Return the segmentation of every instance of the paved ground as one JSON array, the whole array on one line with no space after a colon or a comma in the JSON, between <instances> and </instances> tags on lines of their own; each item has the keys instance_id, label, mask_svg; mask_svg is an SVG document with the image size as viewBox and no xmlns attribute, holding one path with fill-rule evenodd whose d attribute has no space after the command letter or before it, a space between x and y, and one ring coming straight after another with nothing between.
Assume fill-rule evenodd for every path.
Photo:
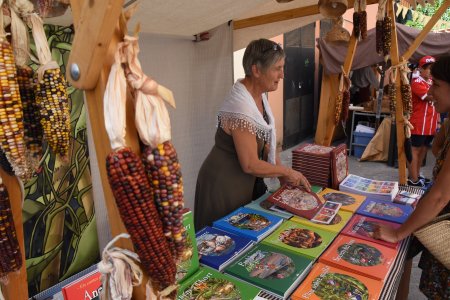
<instances>
[{"instance_id":1,"label":"paved ground","mask_svg":"<svg viewBox=\"0 0 450 300\"><path fill-rule=\"evenodd\" d=\"M389 167L385 162L360 162L354 156L349 156L349 172L358 175L379 180L391 180L398 181L398 168ZM420 257L416 257L413 263L413 272L411 278L409 298L407 299L422 300L427 298L420 292L418 287L419 285L421 270L416 266ZM427 164L421 170L424 176L431 179L432 170L435 160L433 155L429 151L427 158ZM297 147L294 147L281 153L281 160L286 165L290 165L292 156L291 151ZM304 141L308 143L312 141Z\"/></svg>"}]
</instances>

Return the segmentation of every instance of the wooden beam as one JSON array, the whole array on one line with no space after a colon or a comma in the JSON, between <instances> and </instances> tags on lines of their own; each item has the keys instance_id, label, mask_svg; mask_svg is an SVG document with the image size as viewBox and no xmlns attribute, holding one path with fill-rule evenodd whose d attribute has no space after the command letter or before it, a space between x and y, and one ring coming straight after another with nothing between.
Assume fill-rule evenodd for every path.
<instances>
[{"instance_id":1,"label":"wooden beam","mask_svg":"<svg viewBox=\"0 0 450 300\"><path fill-rule=\"evenodd\" d=\"M401 76L400 72L397 72L396 81L396 127L397 139L398 159L399 184L406 184L406 159L404 146L405 136L404 132L405 130L405 125L403 117L403 106L401 94ZM399 65L399 63L404 61L404 59L400 59L399 55L397 35L395 18L394 5L393 0L389 0L387 4L388 13L392 20L392 26L391 31L392 35L391 52L391 57L392 65L395 66Z\"/></svg>"},{"instance_id":2,"label":"wooden beam","mask_svg":"<svg viewBox=\"0 0 450 300\"><path fill-rule=\"evenodd\" d=\"M277 22L289 20L302 17L305 17L318 14L320 13L318 4L308 6L286 10L277 12L244 19L239 20L235 20L233 24L234 30L235 30L272 23ZM378 0L367 0L367 5L378 3ZM348 3L348 8L353 8L354 0L350 0Z\"/></svg>"},{"instance_id":3,"label":"wooden beam","mask_svg":"<svg viewBox=\"0 0 450 300\"><path fill-rule=\"evenodd\" d=\"M21 187L19 183L19 179L14 176L10 176L0 168L0 175L7 190L9 195L16 233L22 257L22 261L23 263L21 269L17 272L9 273L7 276L7 283L5 284L0 281L1 289L6 300L24 300L28 299L28 290L27 273L25 259L24 232L22 218L22 210L23 196Z\"/></svg>"},{"instance_id":4,"label":"wooden beam","mask_svg":"<svg viewBox=\"0 0 450 300\"><path fill-rule=\"evenodd\" d=\"M75 17L79 18L78 22L74 23L77 30L75 34L71 53L69 58L67 72L66 76L72 85L77 88L86 90L95 88L108 48L115 27L110 24L116 24L122 10L124 0L106 0L84 1L80 13L79 9L80 1L72 0L75 4L71 7ZM71 69L76 66L78 68L79 78L72 76Z\"/></svg>"},{"instance_id":5,"label":"wooden beam","mask_svg":"<svg viewBox=\"0 0 450 300\"><path fill-rule=\"evenodd\" d=\"M409 60L410 58L414 53L435 25L440 19L445 12L450 6L450 1L444 1L437 11L434 14L421 31L414 41L407 50L402 56L405 60Z\"/></svg>"},{"instance_id":6,"label":"wooden beam","mask_svg":"<svg viewBox=\"0 0 450 300\"><path fill-rule=\"evenodd\" d=\"M348 75L351 69L352 64L356 50L357 45L357 41L356 36L352 35L349 42L346 58L345 59L343 68L346 75L347 74ZM334 113L333 116L332 122L328 121L327 124L327 129L325 137L324 144L322 145L329 146L330 146L332 142L334 135L336 127L336 125L334 121ZM335 109L335 105L329 105L330 108L334 110ZM337 90L336 93L337 95Z\"/></svg>"}]
</instances>

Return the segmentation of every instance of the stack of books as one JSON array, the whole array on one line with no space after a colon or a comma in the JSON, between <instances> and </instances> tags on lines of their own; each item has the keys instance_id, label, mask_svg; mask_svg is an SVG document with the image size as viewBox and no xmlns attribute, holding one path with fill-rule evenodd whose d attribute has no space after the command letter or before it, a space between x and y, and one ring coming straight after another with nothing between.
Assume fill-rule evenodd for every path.
<instances>
[{"instance_id":1,"label":"stack of books","mask_svg":"<svg viewBox=\"0 0 450 300\"><path fill-rule=\"evenodd\" d=\"M348 166L347 149L345 144L341 144L336 147L330 147L314 144L304 144L292 151L292 168L304 174L310 183L318 186L338 188L339 184L345 179L348 174Z\"/></svg>"},{"instance_id":2,"label":"stack of books","mask_svg":"<svg viewBox=\"0 0 450 300\"><path fill-rule=\"evenodd\" d=\"M350 173L339 186L339 190L342 191L366 196L367 199L376 200L380 200L392 202L396 195L399 189L398 182L394 181L382 181L370 179L351 174Z\"/></svg>"}]
</instances>

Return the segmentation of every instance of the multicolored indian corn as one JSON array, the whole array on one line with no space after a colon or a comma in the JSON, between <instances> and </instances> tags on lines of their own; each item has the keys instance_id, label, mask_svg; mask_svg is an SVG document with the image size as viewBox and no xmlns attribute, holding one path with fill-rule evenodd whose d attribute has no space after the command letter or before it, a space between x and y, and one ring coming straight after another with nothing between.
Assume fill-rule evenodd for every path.
<instances>
[{"instance_id":1,"label":"multicolored indian corn","mask_svg":"<svg viewBox=\"0 0 450 300\"><path fill-rule=\"evenodd\" d=\"M176 151L173 145L169 140L152 149L149 145L144 149L142 157L147 175L151 185L153 197L161 219L163 224L164 234L168 241L174 257L181 257L186 249L186 238L183 233L185 229L182 223L182 209L184 208L183 185L181 170Z\"/></svg>"},{"instance_id":2,"label":"multicolored indian corn","mask_svg":"<svg viewBox=\"0 0 450 300\"><path fill-rule=\"evenodd\" d=\"M150 184L145 173L141 159L129 148L123 148L108 155L106 161L106 166L110 185L122 219L142 263L142 267L149 276L158 286L158 290L162 290L169 286L175 284L176 267L175 262L168 244L163 232L163 227L154 202L152 198Z\"/></svg>"}]
</instances>

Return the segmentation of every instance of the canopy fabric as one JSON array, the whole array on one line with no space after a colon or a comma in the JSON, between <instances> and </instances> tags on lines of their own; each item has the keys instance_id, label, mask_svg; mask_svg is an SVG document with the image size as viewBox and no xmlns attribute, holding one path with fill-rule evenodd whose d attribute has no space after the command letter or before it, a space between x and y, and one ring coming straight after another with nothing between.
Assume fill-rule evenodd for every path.
<instances>
[{"instance_id":1,"label":"canopy fabric","mask_svg":"<svg viewBox=\"0 0 450 300\"><path fill-rule=\"evenodd\" d=\"M323 37L316 40L321 56L321 62L326 73L331 74L336 74L341 72L341 67L343 64L347 53L348 43L344 42L334 43L327 43ZM445 54L450 53L450 33L447 32L429 33L425 39L412 56L410 62L416 62L422 57L426 55L439 56ZM355 55L353 59L352 69L357 69L383 62L384 58L376 53L375 38L375 28L368 31L367 39L358 43ZM400 57L405 52L419 34L420 30L396 23Z\"/></svg>"}]
</instances>

